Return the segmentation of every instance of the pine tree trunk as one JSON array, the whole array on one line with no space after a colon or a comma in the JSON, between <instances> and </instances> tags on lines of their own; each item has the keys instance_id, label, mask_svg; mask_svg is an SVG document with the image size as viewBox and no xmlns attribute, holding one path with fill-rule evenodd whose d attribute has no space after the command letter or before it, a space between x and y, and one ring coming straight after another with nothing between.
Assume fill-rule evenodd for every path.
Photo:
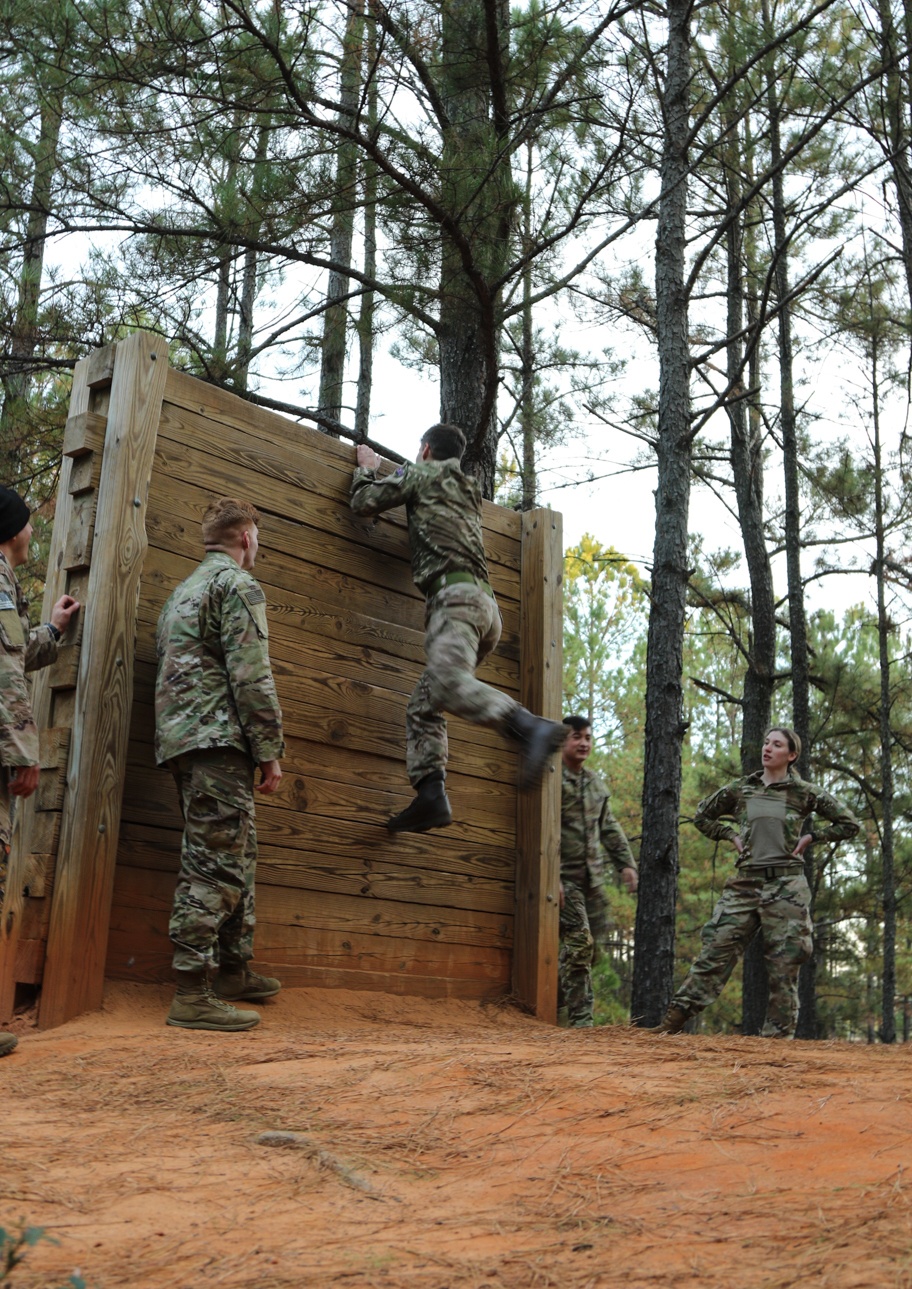
<instances>
[{"instance_id":1,"label":"pine tree trunk","mask_svg":"<svg viewBox=\"0 0 912 1289\"><path fill-rule=\"evenodd\" d=\"M882 1014L880 1037L883 1043L894 1043L896 1039L895 1010L896 978L896 914L897 908L894 869L894 835L893 822L894 788L892 749L889 637L890 627L886 604L885 560L887 555L885 529L885 505L879 406L878 337L872 336L871 364L872 420L874 457L876 567L880 685L880 734L882 819L881 825L883 929Z\"/></svg>"},{"instance_id":2,"label":"pine tree trunk","mask_svg":"<svg viewBox=\"0 0 912 1289\"><path fill-rule=\"evenodd\" d=\"M258 255L256 249L248 248L244 252L238 328L237 357L235 367L235 386L242 391L247 391L253 343L253 312L258 289L257 279ZM254 199L258 203L262 189L262 175L267 162L270 127L268 122L259 127L254 162L254 172L251 186ZM249 228L250 235L257 235L260 229L260 223L254 206L255 224Z\"/></svg>"},{"instance_id":3,"label":"pine tree trunk","mask_svg":"<svg viewBox=\"0 0 912 1289\"><path fill-rule=\"evenodd\" d=\"M59 95L49 91L41 95L40 133L35 153L29 213L19 279L16 310L9 336L9 363L7 372L2 379L4 399L0 422L0 464L4 484L15 484L21 473L22 438L28 419L27 412L31 378L28 366L34 356L39 340L39 312L47 229L53 184L57 169L57 151L62 119L62 101Z\"/></svg>"},{"instance_id":4,"label":"pine tree trunk","mask_svg":"<svg viewBox=\"0 0 912 1289\"><path fill-rule=\"evenodd\" d=\"M901 236L902 256L910 306L912 308L912 162L909 155L912 142L912 72L912 50L909 45L912 35L912 0L903 0L904 38L897 33L893 17L891 0L876 0L880 27L881 57L885 67L882 85L884 98L882 118L886 135L884 142L893 178Z\"/></svg>"},{"instance_id":5,"label":"pine tree trunk","mask_svg":"<svg viewBox=\"0 0 912 1289\"><path fill-rule=\"evenodd\" d=\"M512 226L520 195L513 182L509 157L500 146L507 129L506 62L508 57L509 11L505 0L451 0L442 10L441 98L447 111L441 172L441 201L451 218L451 228L442 230L439 335L441 419L461 426L469 439L463 466L478 479L485 497L493 497L496 469L496 397L499 368L500 296L496 286L507 261Z\"/></svg>"},{"instance_id":6,"label":"pine tree trunk","mask_svg":"<svg viewBox=\"0 0 912 1289\"><path fill-rule=\"evenodd\" d=\"M521 478L522 482L521 509L525 511L535 508L537 500L536 442L535 405L534 394L535 360L532 303L532 272L530 263L523 271L523 292L520 413L522 433L522 459ZM524 245L528 246L531 239L531 220L532 146L530 142L527 152L527 178L523 209L523 223Z\"/></svg>"},{"instance_id":7,"label":"pine tree trunk","mask_svg":"<svg viewBox=\"0 0 912 1289\"><path fill-rule=\"evenodd\" d=\"M664 129L660 203L656 247L656 306L660 372L656 528L648 635L644 779L643 786L643 832L640 855L641 881L638 901L631 1013L637 1024L657 1024L673 990L682 745L685 732L682 693L683 645L686 600L688 519L691 476L690 359L688 340L688 303L685 286L685 244L687 196L690 59L689 3L685 0L670 0L663 113Z\"/></svg>"},{"instance_id":8,"label":"pine tree trunk","mask_svg":"<svg viewBox=\"0 0 912 1289\"><path fill-rule=\"evenodd\" d=\"M362 295L357 325L359 360L354 429L362 442L368 436L372 388L375 304L375 292L366 288ZM363 158L362 193L364 256L363 268L366 277L373 279L376 275L377 229L377 205L378 187L376 165L369 159ZM378 95L375 77L371 77L367 89L368 130L372 133L376 127L378 116ZM377 58L377 36L375 23L368 19L367 28L366 66L373 68Z\"/></svg>"},{"instance_id":9,"label":"pine tree trunk","mask_svg":"<svg viewBox=\"0 0 912 1289\"><path fill-rule=\"evenodd\" d=\"M767 100L769 117L771 161L774 168L772 199L776 294L779 306L778 349L780 385L780 425L784 462L785 530L793 716L793 726L802 743L802 752L794 768L801 777L808 778L810 757L809 666L806 619L801 568L801 528L797 425L794 403L794 386L788 265L789 244L786 232L786 210L782 169L781 112L776 89L774 69L770 66L767 71ZM796 1037L814 1039L817 1035L816 1000L816 944L811 960L801 968L799 979L800 1007ZM813 920L816 879L812 847L804 855L805 871L811 893L811 915ZM763 0L763 20L766 31L772 38L773 31L768 0Z\"/></svg>"},{"instance_id":10,"label":"pine tree trunk","mask_svg":"<svg viewBox=\"0 0 912 1289\"><path fill-rule=\"evenodd\" d=\"M339 422L342 418L345 361L347 344L349 275L344 271L351 263L357 193L358 159L356 145L343 139L338 146L335 191L335 206L330 237L329 259L337 266L329 271L321 360L321 372L318 402L319 410L328 417ZM340 120L350 125L359 103L362 73L363 20L360 0L352 0L349 5L343 44L340 92Z\"/></svg>"},{"instance_id":11,"label":"pine tree trunk","mask_svg":"<svg viewBox=\"0 0 912 1289\"><path fill-rule=\"evenodd\" d=\"M733 156L727 169L729 216L727 239L727 375L735 396L728 406L732 466L741 532L751 589L751 628L742 702L742 731L740 752L742 775L760 770L763 738L770 723L776 644L774 588L763 523L763 465L759 418L749 415L749 404L743 395L744 345L741 337L746 309L744 228L742 217L736 213L741 202L740 157ZM742 971L742 1034L759 1034L765 1019L768 991L762 929L753 937L745 952ZM732 122L731 137L737 140L736 127Z\"/></svg>"}]
</instances>

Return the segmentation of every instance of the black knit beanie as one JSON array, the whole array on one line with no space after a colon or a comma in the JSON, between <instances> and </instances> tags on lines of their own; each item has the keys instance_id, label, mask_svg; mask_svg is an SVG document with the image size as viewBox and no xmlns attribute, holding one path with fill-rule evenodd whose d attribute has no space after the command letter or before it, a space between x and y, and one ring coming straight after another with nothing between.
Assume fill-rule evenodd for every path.
<instances>
[{"instance_id":1,"label":"black knit beanie","mask_svg":"<svg viewBox=\"0 0 912 1289\"><path fill-rule=\"evenodd\" d=\"M29 522L30 514L29 508L20 496L14 491L0 484L0 544L5 543L19 534Z\"/></svg>"}]
</instances>

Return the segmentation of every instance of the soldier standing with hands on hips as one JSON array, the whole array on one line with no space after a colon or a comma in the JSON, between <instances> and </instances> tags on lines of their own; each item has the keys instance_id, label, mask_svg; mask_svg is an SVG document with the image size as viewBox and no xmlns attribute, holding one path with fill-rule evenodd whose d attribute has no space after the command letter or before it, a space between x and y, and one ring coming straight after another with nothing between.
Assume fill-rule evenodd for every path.
<instances>
[{"instance_id":1,"label":"soldier standing with hands on hips","mask_svg":"<svg viewBox=\"0 0 912 1289\"><path fill-rule=\"evenodd\" d=\"M284 752L281 715L270 664L264 592L251 574L258 550L258 513L250 503L225 497L209 505L201 525L206 556L196 570L173 591L162 611L157 628L156 759L173 770L185 822L180 873L169 927L178 986L166 1023L178 1027L229 1032L250 1029L261 1019L256 1011L235 1009L234 1002L262 1000L279 992L280 981L251 971L255 917L254 885L257 850L254 812L254 782L257 765L262 778L255 791L274 794L282 777L279 761Z\"/></svg>"},{"instance_id":2,"label":"soldier standing with hands on hips","mask_svg":"<svg viewBox=\"0 0 912 1289\"><path fill-rule=\"evenodd\" d=\"M799 736L786 726L768 729L762 751L762 770L730 783L699 803L693 822L704 835L716 841L730 841L737 852L736 871L727 879L710 920L701 931L702 947L654 1033L674 1034L718 997L753 935L761 927L769 982L769 1001L762 1037L792 1038L798 1018L798 973L813 953L813 928L810 916L810 889L804 873L803 851L817 840L827 843L851 839L861 828L853 813L834 796L798 777L791 768L802 752ZM827 826L809 825L812 814L829 821Z\"/></svg>"},{"instance_id":3,"label":"soldier standing with hands on hips","mask_svg":"<svg viewBox=\"0 0 912 1289\"><path fill-rule=\"evenodd\" d=\"M519 743L523 759L520 787L531 788L540 779L550 757L562 743L567 730L560 724L535 716L495 688L476 679L475 668L497 646L503 625L488 577L482 534L482 499L478 483L460 469L467 440L459 427L438 423L423 434L416 461L381 479L376 476L382 459L367 445L358 445L350 498L351 509L359 516L371 516L404 504L407 512L413 582L426 597L426 667L411 696L406 712L407 772L417 797L386 824L391 831L421 832L451 824L452 813L444 785L448 751L445 711L499 731Z\"/></svg>"},{"instance_id":4,"label":"soldier standing with hands on hips","mask_svg":"<svg viewBox=\"0 0 912 1289\"><path fill-rule=\"evenodd\" d=\"M28 561L32 530L29 508L17 492L0 485L0 910L4 902L11 838L12 798L28 798L39 785L39 735L32 714L26 673L46 667L56 660L59 640L81 605L75 599L65 594L54 604L49 623L30 629L27 602L13 570ZM0 1057L15 1049L18 1040L12 1034L0 1033Z\"/></svg>"}]
</instances>

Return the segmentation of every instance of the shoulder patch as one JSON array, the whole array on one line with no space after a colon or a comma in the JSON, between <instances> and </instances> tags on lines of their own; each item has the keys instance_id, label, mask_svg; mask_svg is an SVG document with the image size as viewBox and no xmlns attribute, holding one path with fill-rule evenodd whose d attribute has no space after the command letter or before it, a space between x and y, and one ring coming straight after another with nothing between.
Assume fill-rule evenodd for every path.
<instances>
[{"instance_id":1,"label":"shoulder patch","mask_svg":"<svg viewBox=\"0 0 912 1289\"><path fill-rule=\"evenodd\" d=\"M0 611L16 609L16 605L12 596L8 591L0 589Z\"/></svg>"},{"instance_id":2,"label":"shoulder patch","mask_svg":"<svg viewBox=\"0 0 912 1289\"><path fill-rule=\"evenodd\" d=\"M259 584L246 587L238 587L239 593L248 605L253 606L260 604L265 603L266 599L265 594Z\"/></svg>"}]
</instances>

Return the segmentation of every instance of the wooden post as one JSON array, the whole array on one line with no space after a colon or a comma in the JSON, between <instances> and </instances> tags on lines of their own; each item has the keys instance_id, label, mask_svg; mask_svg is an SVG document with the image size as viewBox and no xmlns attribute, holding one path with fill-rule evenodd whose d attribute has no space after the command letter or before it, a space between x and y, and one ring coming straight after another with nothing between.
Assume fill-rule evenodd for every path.
<instances>
[{"instance_id":1,"label":"wooden post","mask_svg":"<svg viewBox=\"0 0 912 1289\"><path fill-rule=\"evenodd\" d=\"M16 969L24 902L23 889L27 881L33 892L45 889L46 872L42 871L38 881L33 880L37 793L33 797L17 801L14 809L12 842L6 901L0 926L0 1021L9 1021L13 1014L17 981L21 978ZM71 587L64 557L71 521L73 498L70 487L72 459L64 454L60 473L42 608L42 621L48 622L53 604L65 593L77 593L78 588ZM48 729L54 724L53 707L54 694L53 677L54 667L44 669L32 675L32 713L40 733L42 755L45 751ZM76 363L71 394L70 419L86 414L91 393L88 383L89 359ZM66 653L82 624L78 620L68 631Z\"/></svg>"},{"instance_id":2,"label":"wooden post","mask_svg":"<svg viewBox=\"0 0 912 1289\"><path fill-rule=\"evenodd\" d=\"M513 972L513 992L518 1001L543 1020L556 1023L560 858L560 763L555 759L538 789L517 797L517 858ZM521 702L533 712L557 720L561 719L562 675L562 597L563 563L561 515L544 508L523 514L521 581Z\"/></svg>"},{"instance_id":3,"label":"wooden post","mask_svg":"<svg viewBox=\"0 0 912 1289\"><path fill-rule=\"evenodd\" d=\"M138 332L116 346L113 367L96 373L96 383L111 378L110 396L89 565L71 744L39 1020L46 1029L101 1005L132 699L136 620L140 580L146 548L145 517L151 471L168 367L167 344L160 338Z\"/></svg>"}]
</instances>

